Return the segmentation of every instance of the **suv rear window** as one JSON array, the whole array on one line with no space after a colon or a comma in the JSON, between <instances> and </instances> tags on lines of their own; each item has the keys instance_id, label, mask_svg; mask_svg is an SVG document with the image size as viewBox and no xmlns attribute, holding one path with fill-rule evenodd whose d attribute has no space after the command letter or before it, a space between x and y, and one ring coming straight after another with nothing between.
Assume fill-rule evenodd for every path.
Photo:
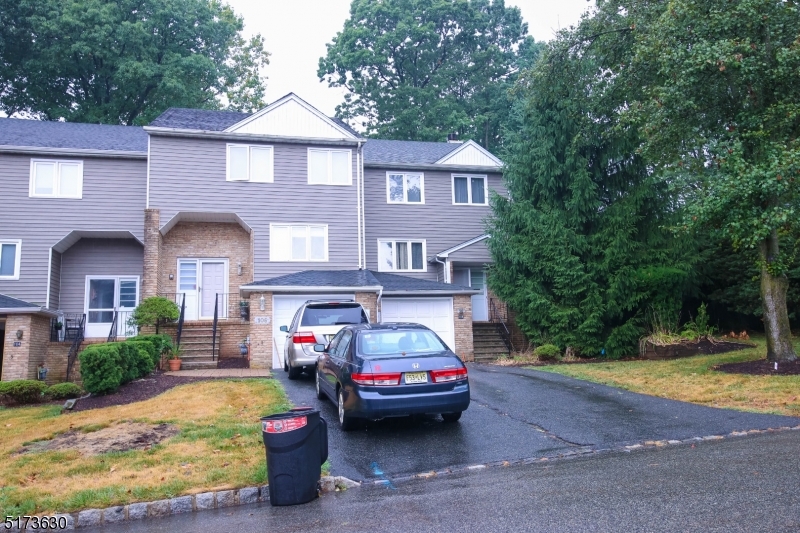
<instances>
[{"instance_id":1,"label":"suv rear window","mask_svg":"<svg viewBox=\"0 0 800 533\"><path fill-rule=\"evenodd\" d=\"M301 322L301 326L316 326L339 325L362 324L370 323L362 307L357 304L314 304L306 307Z\"/></svg>"}]
</instances>

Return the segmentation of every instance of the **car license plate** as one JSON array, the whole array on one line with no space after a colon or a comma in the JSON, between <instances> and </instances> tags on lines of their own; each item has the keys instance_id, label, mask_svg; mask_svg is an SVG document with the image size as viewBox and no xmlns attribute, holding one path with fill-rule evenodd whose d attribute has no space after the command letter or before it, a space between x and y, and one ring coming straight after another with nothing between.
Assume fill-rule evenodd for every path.
<instances>
[{"instance_id":1,"label":"car license plate","mask_svg":"<svg viewBox=\"0 0 800 533\"><path fill-rule=\"evenodd\" d=\"M405 384L412 384L427 383L427 372L413 372L411 373L405 373Z\"/></svg>"}]
</instances>

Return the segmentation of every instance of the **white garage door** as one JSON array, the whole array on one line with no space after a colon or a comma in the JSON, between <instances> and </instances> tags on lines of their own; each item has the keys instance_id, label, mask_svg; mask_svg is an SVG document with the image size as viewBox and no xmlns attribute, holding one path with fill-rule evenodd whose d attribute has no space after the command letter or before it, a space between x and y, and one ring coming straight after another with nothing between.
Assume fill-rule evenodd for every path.
<instances>
[{"instance_id":1,"label":"white garage door","mask_svg":"<svg viewBox=\"0 0 800 533\"><path fill-rule=\"evenodd\" d=\"M280 331L280 327L284 325L289 326L297 310L302 304L308 300L331 299L331 300L354 299L354 295L331 295L310 294L306 295L273 295L273 368L283 368L283 359L284 347L287 335Z\"/></svg>"},{"instance_id":2,"label":"white garage door","mask_svg":"<svg viewBox=\"0 0 800 533\"><path fill-rule=\"evenodd\" d=\"M412 322L425 325L438 334L453 351L455 348L454 335L453 302L452 298L381 298L381 322Z\"/></svg>"}]
</instances>

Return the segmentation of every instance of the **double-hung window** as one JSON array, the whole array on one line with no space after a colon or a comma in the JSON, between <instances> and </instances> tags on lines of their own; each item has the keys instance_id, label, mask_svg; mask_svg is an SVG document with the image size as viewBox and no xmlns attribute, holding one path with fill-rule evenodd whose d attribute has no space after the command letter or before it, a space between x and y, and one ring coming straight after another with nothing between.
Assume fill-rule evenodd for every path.
<instances>
[{"instance_id":1,"label":"double-hung window","mask_svg":"<svg viewBox=\"0 0 800 533\"><path fill-rule=\"evenodd\" d=\"M274 181L274 151L272 146L235 144L227 144L227 170L226 177L227 181L244 181L270 183Z\"/></svg>"},{"instance_id":2,"label":"double-hung window","mask_svg":"<svg viewBox=\"0 0 800 533\"><path fill-rule=\"evenodd\" d=\"M83 168L83 161L39 160L31 159L31 169L29 197L38 197L82 199Z\"/></svg>"},{"instance_id":3,"label":"double-hung window","mask_svg":"<svg viewBox=\"0 0 800 533\"><path fill-rule=\"evenodd\" d=\"M270 261L316 261L321 262L328 261L328 225L321 225L270 224Z\"/></svg>"},{"instance_id":4,"label":"double-hung window","mask_svg":"<svg viewBox=\"0 0 800 533\"><path fill-rule=\"evenodd\" d=\"M417 173L407 173L387 172L387 203L424 203L424 175Z\"/></svg>"},{"instance_id":5,"label":"double-hung window","mask_svg":"<svg viewBox=\"0 0 800 533\"><path fill-rule=\"evenodd\" d=\"M308 164L308 184L329 185L352 185L352 165L351 150L324 149L312 148L308 148L307 154Z\"/></svg>"},{"instance_id":6,"label":"double-hung window","mask_svg":"<svg viewBox=\"0 0 800 533\"><path fill-rule=\"evenodd\" d=\"M422 272L426 271L425 254L426 242L423 240L418 241L410 240L378 240L378 271L413 271Z\"/></svg>"},{"instance_id":7,"label":"double-hung window","mask_svg":"<svg viewBox=\"0 0 800 533\"><path fill-rule=\"evenodd\" d=\"M18 280L20 271L21 244L21 240L0 240L0 280Z\"/></svg>"},{"instance_id":8,"label":"double-hung window","mask_svg":"<svg viewBox=\"0 0 800 533\"><path fill-rule=\"evenodd\" d=\"M475 176L453 175L453 204L476 205L488 205L488 197L487 180L486 176Z\"/></svg>"}]
</instances>

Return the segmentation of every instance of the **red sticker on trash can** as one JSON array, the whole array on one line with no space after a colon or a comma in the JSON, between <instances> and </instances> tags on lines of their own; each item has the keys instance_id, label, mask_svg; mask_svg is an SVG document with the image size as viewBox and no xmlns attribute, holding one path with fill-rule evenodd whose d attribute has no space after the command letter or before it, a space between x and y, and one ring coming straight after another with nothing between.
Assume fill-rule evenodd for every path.
<instances>
[{"instance_id":1,"label":"red sticker on trash can","mask_svg":"<svg viewBox=\"0 0 800 533\"><path fill-rule=\"evenodd\" d=\"M262 431L266 433L282 433L299 429L307 425L307 417L305 416L292 418L262 421Z\"/></svg>"}]
</instances>

